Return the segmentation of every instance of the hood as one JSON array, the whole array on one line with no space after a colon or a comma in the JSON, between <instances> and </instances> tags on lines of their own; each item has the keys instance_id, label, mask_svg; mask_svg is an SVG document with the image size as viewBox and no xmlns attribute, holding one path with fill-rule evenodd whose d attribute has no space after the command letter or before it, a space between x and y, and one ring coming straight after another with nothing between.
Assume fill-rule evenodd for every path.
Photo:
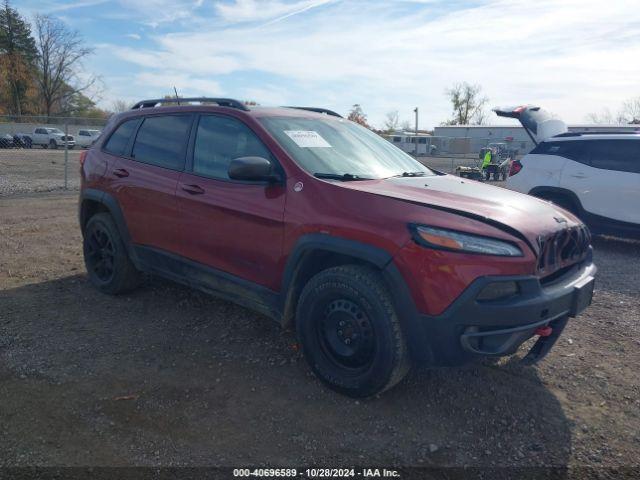
<instances>
[{"instance_id":1,"label":"hood","mask_svg":"<svg viewBox=\"0 0 640 480\"><path fill-rule=\"evenodd\" d=\"M582 223L572 215L548 202L523 194L450 175L435 175L423 177L392 178L383 180L344 182L338 185L348 188L407 201L477 219L520 237L526 240L534 250L538 254L538 239L542 236L570 227L578 226Z\"/></svg>"},{"instance_id":2,"label":"hood","mask_svg":"<svg viewBox=\"0 0 640 480\"><path fill-rule=\"evenodd\" d=\"M561 120L553 118L551 114L537 106L525 105L526 106L508 107L497 107L492 110L500 117L514 118L518 119L536 145L548 138L564 133L568 131L567 125Z\"/></svg>"}]
</instances>

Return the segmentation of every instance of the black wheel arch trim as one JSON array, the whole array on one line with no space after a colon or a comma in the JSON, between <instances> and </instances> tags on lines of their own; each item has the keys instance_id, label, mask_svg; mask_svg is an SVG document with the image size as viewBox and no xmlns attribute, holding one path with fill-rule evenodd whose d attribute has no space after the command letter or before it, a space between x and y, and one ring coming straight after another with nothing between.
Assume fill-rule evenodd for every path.
<instances>
[{"instance_id":1,"label":"black wheel arch trim","mask_svg":"<svg viewBox=\"0 0 640 480\"><path fill-rule=\"evenodd\" d=\"M380 269L384 269L388 263L392 261L392 256L385 250L364 243L327 234L315 233L304 235L298 239L287 259L283 275L281 292L288 292L298 272L297 270L303 262L306 255L312 252L322 251L332 253L341 254L370 263Z\"/></svg>"},{"instance_id":2,"label":"black wheel arch trim","mask_svg":"<svg viewBox=\"0 0 640 480\"><path fill-rule=\"evenodd\" d=\"M85 201L92 201L100 204L105 207L115 222L124 245L131 260L137 268L140 268L140 263L137 255L132 243L130 234L121 208L116 198L106 192L96 189L88 188L81 191L79 206L79 220L82 232L84 232L84 227L89 219L87 217L87 212L85 208Z\"/></svg>"},{"instance_id":3,"label":"black wheel arch trim","mask_svg":"<svg viewBox=\"0 0 640 480\"><path fill-rule=\"evenodd\" d=\"M408 286L404 278L393 261L393 255L381 248L357 241L325 234L315 233L302 236L296 243L288 259L284 270L281 291L282 310L283 314L282 322L285 327L295 316L295 307L300 293L304 285L296 284L296 277L300 272L300 268L304 263L306 254L319 251L344 255L369 264L379 270L389 291L408 345L410 356L414 358L430 358L432 354L428 345L415 343L410 340L418 330L419 313Z\"/></svg>"}]
</instances>

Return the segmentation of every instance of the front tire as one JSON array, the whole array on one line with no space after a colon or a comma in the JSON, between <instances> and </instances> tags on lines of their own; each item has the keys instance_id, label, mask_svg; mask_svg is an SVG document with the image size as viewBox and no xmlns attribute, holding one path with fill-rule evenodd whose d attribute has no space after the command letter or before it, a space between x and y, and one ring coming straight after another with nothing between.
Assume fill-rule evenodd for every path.
<instances>
[{"instance_id":1,"label":"front tire","mask_svg":"<svg viewBox=\"0 0 640 480\"><path fill-rule=\"evenodd\" d=\"M54 140L50 140L49 145L51 149L58 149L58 145L56 141Z\"/></svg>"},{"instance_id":2,"label":"front tire","mask_svg":"<svg viewBox=\"0 0 640 480\"><path fill-rule=\"evenodd\" d=\"M390 388L403 379L411 366L405 340L389 293L379 273L367 267L356 265L346 265L331 268L316 274L304 287L296 310L296 325L304 356L317 377L331 388L343 394L358 398L372 396Z\"/></svg>"},{"instance_id":3,"label":"front tire","mask_svg":"<svg viewBox=\"0 0 640 480\"><path fill-rule=\"evenodd\" d=\"M85 264L89 278L92 284L102 292L114 295L130 291L138 287L142 279L142 274L135 267L129 258L124 243L112 218L108 213L99 213L90 218L84 230L83 249Z\"/></svg>"}]
</instances>

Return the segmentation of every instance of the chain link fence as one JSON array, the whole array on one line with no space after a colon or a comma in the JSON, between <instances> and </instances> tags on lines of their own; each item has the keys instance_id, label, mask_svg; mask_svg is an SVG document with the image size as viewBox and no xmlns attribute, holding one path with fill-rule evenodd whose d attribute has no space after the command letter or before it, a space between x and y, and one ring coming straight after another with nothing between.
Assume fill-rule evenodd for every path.
<instances>
[{"instance_id":1,"label":"chain link fence","mask_svg":"<svg viewBox=\"0 0 640 480\"><path fill-rule=\"evenodd\" d=\"M97 138L106 123L106 119L73 117L15 116L0 116L0 196L24 193L79 189L79 160L80 152L89 147Z\"/></svg>"}]
</instances>

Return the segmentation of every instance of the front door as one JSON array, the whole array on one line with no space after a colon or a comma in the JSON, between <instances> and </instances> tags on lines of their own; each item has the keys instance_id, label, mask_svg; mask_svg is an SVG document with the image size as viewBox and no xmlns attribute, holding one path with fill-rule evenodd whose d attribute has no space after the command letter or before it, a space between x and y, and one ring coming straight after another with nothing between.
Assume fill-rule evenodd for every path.
<instances>
[{"instance_id":1,"label":"front door","mask_svg":"<svg viewBox=\"0 0 640 480\"><path fill-rule=\"evenodd\" d=\"M180 176L176 193L181 221L182 255L201 264L277 291L277 268L282 252L285 187L264 182L240 182L229 179L227 169L232 159L247 156L258 156L273 159L271 153L250 128L235 118L219 115L201 115L197 124L193 146L192 167Z\"/></svg>"}]
</instances>

